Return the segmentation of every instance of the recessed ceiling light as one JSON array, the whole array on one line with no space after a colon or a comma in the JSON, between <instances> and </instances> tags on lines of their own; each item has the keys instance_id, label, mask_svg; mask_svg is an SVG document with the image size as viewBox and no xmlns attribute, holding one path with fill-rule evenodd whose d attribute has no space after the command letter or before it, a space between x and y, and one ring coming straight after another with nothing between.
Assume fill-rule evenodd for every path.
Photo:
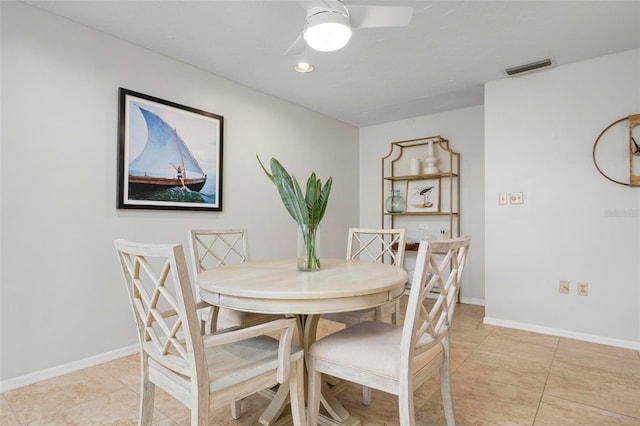
<instances>
[{"instance_id":1,"label":"recessed ceiling light","mask_svg":"<svg viewBox=\"0 0 640 426\"><path fill-rule=\"evenodd\" d=\"M314 70L314 66L308 62L302 61L300 62L299 62L294 66L294 70L301 73L306 73L311 72Z\"/></svg>"}]
</instances>

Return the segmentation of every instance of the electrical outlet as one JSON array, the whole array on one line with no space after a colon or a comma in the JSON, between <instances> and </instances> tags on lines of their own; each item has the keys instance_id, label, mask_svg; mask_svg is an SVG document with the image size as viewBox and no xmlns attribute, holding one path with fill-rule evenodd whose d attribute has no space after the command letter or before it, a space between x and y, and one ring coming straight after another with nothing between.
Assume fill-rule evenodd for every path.
<instances>
[{"instance_id":1,"label":"electrical outlet","mask_svg":"<svg viewBox=\"0 0 640 426\"><path fill-rule=\"evenodd\" d=\"M503 192L501 193L499 193L499 205L506 205L507 203L507 193Z\"/></svg>"},{"instance_id":2,"label":"electrical outlet","mask_svg":"<svg viewBox=\"0 0 640 426\"><path fill-rule=\"evenodd\" d=\"M566 280L560 280L559 283L559 293L562 294L569 294L570 292L570 282Z\"/></svg>"},{"instance_id":3,"label":"electrical outlet","mask_svg":"<svg viewBox=\"0 0 640 426\"><path fill-rule=\"evenodd\" d=\"M523 193L521 192L513 192L509 194L509 200L510 204L522 204L524 203L523 198Z\"/></svg>"},{"instance_id":4,"label":"electrical outlet","mask_svg":"<svg viewBox=\"0 0 640 426\"><path fill-rule=\"evenodd\" d=\"M577 287L577 295L582 296L588 296L588 294L589 284L586 282L578 282Z\"/></svg>"},{"instance_id":5,"label":"electrical outlet","mask_svg":"<svg viewBox=\"0 0 640 426\"><path fill-rule=\"evenodd\" d=\"M420 223L422 224L418 224L420 225L418 226L420 230L427 230L429 229L429 225L424 223Z\"/></svg>"}]
</instances>

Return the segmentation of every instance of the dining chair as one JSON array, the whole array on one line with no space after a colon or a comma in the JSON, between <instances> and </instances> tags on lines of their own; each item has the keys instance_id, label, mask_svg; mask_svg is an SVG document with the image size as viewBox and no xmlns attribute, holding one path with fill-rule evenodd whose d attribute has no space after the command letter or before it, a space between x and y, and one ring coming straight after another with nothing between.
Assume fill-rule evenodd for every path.
<instances>
[{"instance_id":1,"label":"dining chair","mask_svg":"<svg viewBox=\"0 0 640 426\"><path fill-rule=\"evenodd\" d=\"M249 261L248 234L246 229L226 229L222 230L200 229L191 229L189 233L189 237L193 270L196 275L202 271L220 267L229 264L243 263ZM224 308L212 307L207 318L203 320L210 331L219 330L224 328L237 326L246 327L273 320L283 316L245 312Z\"/></svg>"},{"instance_id":2,"label":"dining chair","mask_svg":"<svg viewBox=\"0 0 640 426\"><path fill-rule=\"evenodd\" d=\"M247 328L232 328L202 336L182 244L142 244L116 239L115 246L138 332L141 357L141 387L139 424L149 426L152 422L155 387L159 387L191 410L191 425L207 425L210 406L226 405L261 390L288 382L290 389L290 401L293 420L296 425L305 425L304 400L303 349L291 345L296 328L295 319L281 319ZM267 335L274 333L279 334L279 340Z\"/></svg>"},{"instance_id":3,"label":"dining chair","mask_svg":"<svg viewBox=\"0 0 640 426\"><path fill-rule=\"evenodd\" d=\"M321 373L390 393L398 396L400 425L415 425L413 392L438 371L446 421L448 425L455 425L455 420L450 381L450 351L449 334L471 237L464 237L447 240L420 242L403 326L375 321L361 322L320 339L309 348L307 364L309 373L308 424L317 425L320 402ZM438 293L431 293L436 286L440 289ZM438 258L434 257L434 252L438 252Z\"/></svg>"},{"instance_id":4,"label":"dining chair","mask_svg":"<svg viewBox=\"0 0 640 426\"><path fill-rule=\"evenodd\" d=\"M406 234L406 229L374 229L350 228L347 243L347 259L389 263L395 266L403 267L405 250ZM378 307L359 311L329 314L324 314L323 318L349 325L368 320L374 320L381 321L390 314L392 324L397 324L397 315L401 309L399 300Z\"/></svg>"},{"instance_id":5,"label":"dining chair","mask_svg":"<svg viewBox=\"0 0 640 426\"><path fill-rule=\"evenodd\" d=\"M243 263L249 261L248 238L248 233L246 229L225 229L221 230L205 229L191 229L188 234L190 245L193 270L196 275L202 271L220 267L229 264ZM201 320L201 327L209 332L220 330L231 327L249 327L284 317L282 316L247 312L212 306L207 310L202 310L206 317ZM241 415L241 401L237 400L231 406L232 418L237 420Z\"/></svg>"},{"instance_id":6,"label":"dining chair","mask_svg":"<svg viewBox=\"0 0 640 426\"><path fill-rule=\"evenodd\" d=\"M347 259L354 259L392 264L403 268L405 250L406 234L406 229L376 229L350 228L347 243ZM400 309L400 301L396 300L374 308L350 312L326 314L322 316L326 320L342 323L348 326L364 321L370 320L381 321L390 315L392 324L397 324L397 320ZM362 403L368 406L370 402L370 390L364 385L362 396Z\"/></svg>"}]
</instances>

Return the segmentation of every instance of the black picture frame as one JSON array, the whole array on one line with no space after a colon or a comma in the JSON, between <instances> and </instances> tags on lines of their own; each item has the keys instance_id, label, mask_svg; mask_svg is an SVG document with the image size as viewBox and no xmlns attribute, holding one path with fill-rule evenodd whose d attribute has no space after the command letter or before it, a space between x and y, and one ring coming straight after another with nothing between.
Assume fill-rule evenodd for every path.
<instances>
[{"instance_id":1,"label":"black picture frame","mask_svg":"<svg viewBox=\"0 0 640 426\"><path fill-rule=\"evenodd\" d=\"M219 115L119 87L117 209L142 209L222 211L223 145L224 117Z\"/></svg>"}]
</instances>

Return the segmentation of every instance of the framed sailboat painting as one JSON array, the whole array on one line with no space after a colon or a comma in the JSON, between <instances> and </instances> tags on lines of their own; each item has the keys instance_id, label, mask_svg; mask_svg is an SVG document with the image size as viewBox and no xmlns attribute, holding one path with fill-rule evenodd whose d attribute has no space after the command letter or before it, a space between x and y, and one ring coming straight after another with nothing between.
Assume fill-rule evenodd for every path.
<instances>
[{"instance_id":1,"label":"framed sailboat painting","mask_svg":"<svg viewBox=\"0 0 640 426\"><path fill-rule=\"evenodd\" d=\"M215 114L125 89L119 88L118 175L117 207L121 209L150 209L222 211L223 116Z\"/></svg>"}]
</instances>

